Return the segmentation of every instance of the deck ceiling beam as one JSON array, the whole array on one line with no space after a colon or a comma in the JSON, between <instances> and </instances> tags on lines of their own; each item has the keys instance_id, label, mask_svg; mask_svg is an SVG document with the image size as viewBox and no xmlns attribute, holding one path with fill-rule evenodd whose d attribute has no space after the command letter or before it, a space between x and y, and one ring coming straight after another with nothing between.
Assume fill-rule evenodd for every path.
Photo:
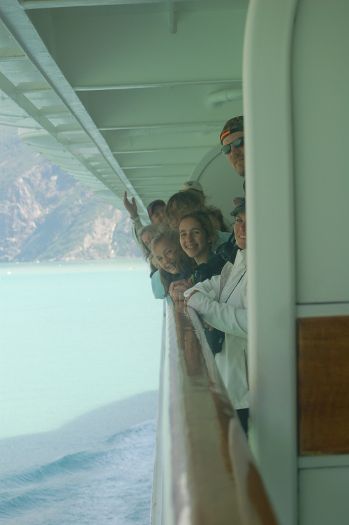
<instances>
[{"instance_id":1,"label":"deck ceiling beam","mask_svg":"<svg viewBox=\"0 0 349 525\"><path fill-rule=\"evenodd\" d=\"M131 5L144 4L159 4L163 3L163 0L21 0L20 2L25 10L46 9L68 8L75 7L88 7L111 6ZM179 0L184 1L186 0Z\"/></svg>"},{"instance_id":2,"label":"deck ceiling beam","mask_svg":"<svg viewBox=\"0 0 349 525\"><path fill-rule=\"evenodd\" d=\"M165 164L160 164L146 165L148 164L129 166L123 166L124 171L133 170L145 169L147 170L151 169L154 170L172 168L192 168L196 165L192 163L169 163Z\"/></svg>"},{"instance_id":3,"label":"deck ceiling beam","mask_svg":"<svg viewBox=\"0 0 349 525\"><path fill-rule=\"evenodd\" d=\"M39 130L40 129L39 125L37 128L33 128L33 126L30 126L17 121L18 122L14 121L11 122L0 117L0 124L5 126L18 129L19 127L23 129L31 129L29 130L35 129Z\"/></svg>"},{"instance_id":4,"label":"deck ceiling beam","mask_svg":"<svg viewBox=\"0 0 349 525\"><path fill-rule=\"evenodd\" d=\"M96 85L91 84L87 85L75 86L74 88L75 92L111 91L144 89L171 88L181 86L219 85L228 85L237 88L242 88L242 83L241 79L237 80L227 79L203 79L201 80L187 80L167 82L149 83L127 84Z\"/></svg>"},{"instance_id":5,"label":"deck ceiling beam","mask_svg":"<svg viewBox=\"0 0 349 525\"><path fill-rule=\"evenodd\" d=\"M112 6L138 5L141 4L163 4L163 0L19 0L22 7L26 10L51 9L79 7L89 7ZM195 0L167 0L168 4L172 4L171 10L173 9L175 3L188 3L188 1L195 4ZM237 0L236 7L239 8L243 2ZM171 16L169 12L169 20ZM218 4L218 0L216 0Z\"/></svg>"},{"instance_id":6,"label":"deck ceiling beam","mask_svg":"<svg viewBox=\"0 0 349 525\"><path fill-rule=\"evenodd\" d=\"M23 61L27 60L27 58L24 54L19 51L15 50L9 50L3 51L5 50L0 50L0 63L3 63L17 61Z\"/></svg>"},{"instance_id":7,"label":"deck ceiling beam","mask_svg":"<svg viewBox=\"0 0 349 525\"><path fill-rule=\"evenodd\" d=\"M186 132L191 131L193 132L206 130L209 129L214 129L218 128L222 125L222 121L207 121L203 122L190 122L178 124L179 123L167 123L157 124L157 123L145 125L135 126L115 126L99 127L99 130L104 132L117 131L123 130L124 131L137 131L142 130L146 131L153 130L166 130L173 131L177 130Z\"/></svg>"},{"instance_id":8,"label":"deck ceiling beam","mask_svg":"<svg viewBox=\"0 0 349 525\"><path fill-rule=\"evenodd\" d=\"M44 83L32 82L23 82L19 84L18 83L17 88L18 90L27 95L35 93L50 93L52 90L50 86Z\"/></svg>"},{"instance_id":9,"label":"deck ceiling beam","mask_svg":"<svg viewBox=\"0 0 349 525\"><path fill-rule=\"evenodd\" d=\"M164 150L172 152L180 152L184 150L189 150L189 151L197 149L206 149L206 147L201 145L192 145L188 146L182 145L184 146L168 147L163 147L147 149L123 150L112 151L113 155L124 155L145 154L160 153L164 151Z\"/></svg>"},{"instance_id":10,"label":"deck ceiling beam","mask_svg":"<svg viewBox=\"0 0 349 525\"><path fill-rule=\"evenodd\" d=\"M203 156L208 150L217 145L218 137L217 129L213 128L207 129L198 129L194 131L191 129L182 129L178 128L166 129L165 131L161 128L133 130L124 130L104 132L103 133L110 146L113 151L120 151L125 150L132 151L132 149L138 150L159 149L159 155L163 150L167 151L174 146L180 150L183 148L195 146L195 152L200 154L200 147Z\"/></svg>"},{"instance_id":11,"label":"deck ceiling beam","mask_svg":"<svg viewBox=\"0 0 349 525\"><path fill-rule=\"evenodd\" d=\"M30 117L34 120L43 128L50 134L54 136L56 135L56 131L53 125L51 124L46 115L30 102L4 75L0 72L0 88L5 94L8 97L12 100Z\"/></svg>"}]
</instances>

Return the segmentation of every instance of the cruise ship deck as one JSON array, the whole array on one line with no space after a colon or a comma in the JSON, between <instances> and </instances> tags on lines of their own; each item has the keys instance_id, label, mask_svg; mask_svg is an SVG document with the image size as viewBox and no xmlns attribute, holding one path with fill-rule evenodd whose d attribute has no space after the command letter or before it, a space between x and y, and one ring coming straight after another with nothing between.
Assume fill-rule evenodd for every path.
<instances>
[{"instance_id":1,"label":"cruise ship deck","mask_svg":"<svg viewBox=\"0 0 349 525\"><path fill-rule=\"evenodd\" d=\"M232 407L228 402L212 359L201 336L199 321L191 311L194 334L188 320L168 306L164 324L158 450L154 487L153 524L279 523L283 525L344 525L348 523L349 506L346 487L349 483L349 251L347 239L349 182L346 151L349 72L347 64L349 6L346 1L322 2L315 0L100 0L0 0L0 124L19 127L24 140L104 198L120 205L124 192L135 198L144 221L148 202L158 198L167 200L186 180L198 180L213 203L229 214L232 198L243 193L241 178L232 172L220 152L218 136L224 122L233 115L245 114L246 188L248 214L249 332L249 382L252 394L249 444L241 433Z\"/></svg>"}]
</instances>

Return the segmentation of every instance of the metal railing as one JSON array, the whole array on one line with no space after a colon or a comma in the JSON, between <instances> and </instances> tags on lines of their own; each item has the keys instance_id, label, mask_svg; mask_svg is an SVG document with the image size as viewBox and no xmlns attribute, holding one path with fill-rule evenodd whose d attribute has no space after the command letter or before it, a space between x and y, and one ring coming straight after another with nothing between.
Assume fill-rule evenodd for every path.
<instances>
[{"instance_id":1,"label":"metal railing","mask_svg":"<svg viewBox=\"0 0 349 525\"><path fill-rule=\"evenodd\" d=\"M277 523L262 482L251 455L247 441L236 414L229 400L197 315L189 308L187 314L183 310L183 302L173 306L167 304L164 322L156 464L154 478L152 513L152 525L187 525L263 524L273 525Z\"/></svg>"}]
</instances>

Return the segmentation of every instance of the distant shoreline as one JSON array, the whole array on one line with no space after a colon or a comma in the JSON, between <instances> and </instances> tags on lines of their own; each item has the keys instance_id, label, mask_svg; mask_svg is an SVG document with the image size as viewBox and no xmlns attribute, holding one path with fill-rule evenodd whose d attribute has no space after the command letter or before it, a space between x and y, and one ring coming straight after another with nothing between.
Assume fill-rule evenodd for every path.
<instances>
[{"instance_id":1,"label":"distant shoreline","mask_svg":"<svg viewBox=\"0 0 349 525\"><path fill-rule=\"evenodd\" d=\"M132 270L137 269L147 269L147 265L143 259L139 257L119 257L114 259L83 260L65 261L49 261L13 262L0 262L0 275L7 275L17 273L35 272L40 273L47 273L51 271L58 272L88 272L93 268L99 271L113 271L120 268Z\"/></svg>"},{"instance_id":2,"label":"distant shoreline","mask_svg":"<svg viewBox=\"0 0 349 525\"><path fill-rule=\"evenodd\" d=\"M60 440L64 434L70 439L77 435L81 441L82 430L85 435L101 436L109 432L120 432L131 427L156 418L158 398L158 390L147 390L101 405L76 416L57 426L49 430L36 432L23 433L12 435L5 435L0 438L0 451L2 446L12 443L20 443L24 440L37 440L46 439L59 434Z\"/></svg>"}]
</instances>

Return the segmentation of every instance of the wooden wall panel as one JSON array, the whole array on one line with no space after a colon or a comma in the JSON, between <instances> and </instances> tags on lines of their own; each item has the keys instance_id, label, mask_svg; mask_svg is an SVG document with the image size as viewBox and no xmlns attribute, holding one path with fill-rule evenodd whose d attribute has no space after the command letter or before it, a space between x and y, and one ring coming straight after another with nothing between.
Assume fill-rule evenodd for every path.
<instances>
[{"instance_id":1,"label":"wooden wall panel","mask_svg":"<svg viewBox=\"0 0 349 525\"><path fill-rule=\"evenodd\" d=\"M328 317L306 318L298 320L298 393L299 435L299 450L301 455L312 454L332 454L349 453L349 315L339 317Z\"/></svg>"}]
</instances>

